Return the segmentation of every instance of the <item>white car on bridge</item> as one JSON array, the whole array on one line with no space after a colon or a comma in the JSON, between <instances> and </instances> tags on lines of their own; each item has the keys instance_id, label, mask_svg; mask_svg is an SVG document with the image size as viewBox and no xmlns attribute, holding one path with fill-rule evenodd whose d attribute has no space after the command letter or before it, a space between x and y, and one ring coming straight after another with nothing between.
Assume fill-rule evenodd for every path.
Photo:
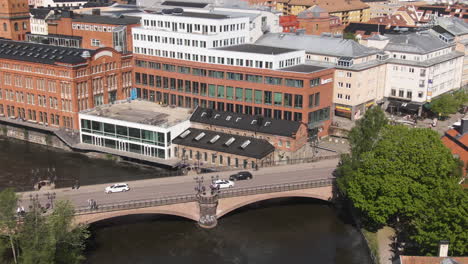
<instances>
[{"instance_id":1,"label":"white car on bridge","mask_svg":"<svg viewBox=\"0 0 468 264\"><path fill-rule=\"evenodd\" d=\"M219 180L215 180L211 186L214 188L224 189L225 188L233 188L234 186L234 182L229 180L217 179Z\"/></svg>"},{"instance_id":2,"label":"white car on bridge","mask_svg":"<svg viewBox=\"0 0 468 264\"><path fill-rule=\"evenodd\" d=\"M105 193L110 194L110 193L121 192L125 192L130 190L128 184L124 183L119 183L111 186L106 187L105 189Z\"/></svg>"}]
</instances>

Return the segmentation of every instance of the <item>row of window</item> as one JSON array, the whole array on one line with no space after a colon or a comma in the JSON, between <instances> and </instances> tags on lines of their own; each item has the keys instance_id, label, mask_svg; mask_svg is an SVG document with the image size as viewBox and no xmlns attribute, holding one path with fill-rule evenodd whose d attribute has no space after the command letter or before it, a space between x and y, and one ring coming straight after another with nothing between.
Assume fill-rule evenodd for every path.
<instances>
[{"instance_id":1,"label":"row of window","mask_svg":"<svg viewBox=\"0 0 468 264\"><path fill-rule=\"evenodd\" d=\"M188 53L148 48L135 46L134 49L134 53L139 54L154 56L164 57L176 59L180 59L199 62L215 64L219 64L235 66L243 66L255 68L273 69L273 62L265 61L261 61L246 59L238 59L223 57L210 56ZM297 65L301 63L301 57L289 59L278 62L281 68Z\"/></svg>"},{"instance_id":2,"label":"row of window","mask_svg":"<svg viewBox=\"0 0 468 264\"><path fill-rule=\"evenodd\" d=\"M266 91L257 90L246 88L227 86L202 83L172 78L163 77L158 80L156 77L156 82L139 82L137 76L136 83L160 88L176 90L183 92L204 96L222 99L232 100L244 102L252 102L256 104L262 104L279 106L301 108L303 107L303 96L296 94ZM319 93L317 93L316 102L312 99L309 103L309 108L319 104Z\"/></svg>"},{"instance_id":3,"label":"row of window","mask_svg":"<svg viewBox=\"0 0 468 264\"><path fill-rule=\"evenodd\" d=\"M275 77L240 73L209 70L198 68L193 68L182 66L178 66L167 64L163 64L139 60L136 60L136 66L138 67L175 72L186 74L191 74L197 76L240 81L245 81L255 83L263 83L271 85L286 86L290 87L303 88L304 86L304 80L287 78ZM135 82L138 84L148 84L153 85L155 81L160 80L161 76L154 76L135 72ZM321 78L314 78L309 81L309 87L314 87L321 84Z\"/></svg>"},{"instance_id":4,"label":"row of window","mask_svg":"<svg viewBox=\"0 0 468 264\"><path fill-rule=\"evenodd\" d=\"M6 105L6 107L2 104L0 104L0 115L5 115L9 117L22 119L34 122L37 122L48 125L60 126L60 115L56 114L51 114L53 113L48 114L45 112L22 108L15 108L15 106ZM62 126L70 128L74 127L73 126L73 118L70 117L62 116Z\"/></svg>"},{"instance_id":5,"label":"row of window","mask_svg":"<svg viewBox=\"0 0 468 264\"><path fill-rule=\"evenodd\" d=\"M261 107L238 104L215 101L202 99L190 96L186 96L171 94L170 93L137 88L137 97L154 102L156 102L188 108L195 108L199 106L206 108L216 109L220 111L225 111L253 115L262 115L266 117L277 119L292 120L302 122L310 122L315 120L304 120L301 112L294 112L286 110L272 109L265 107ZM314 105L310 107L320 106L320 93L309 95L309 105ZM323 118L321 114L322 121L330 119L326 111ZM296 99L302 104L302 95ZM322 109L315 111L316 112L322 110ZM313 116L309 116L309 118Z\"/></svg>"},{"instance_id":6,"label":"row of window","mask_svg":"<svg viewBox=\"0 0 468 264\"><path fill-rule=\"evenodd\" d=\"M197 161L198 162L203 161L207 163L216 164L222 166L230 166L238 168L238 167L242 166L242 168L255 168L256 166L255 161L250 161L247 159L240 160L239 158L235 158L230 156L212 153L203 152L197 151L191 149L187 149L186 147L181 146L174 148L175 156L181 158L185 158L189 160Z\"/></svg>"},{"instance_id":7,"label":"row of window","mask_svg":"<svg viewBox=\"0 0 468 264\"><path fill-rule=\"evenodd\" d=\"M241 23L225 25L218 25L220 26L213 25L209 25L195 24L179 22L180 23L174 22L166 21L150 19L143 19L143 25L146 27L158 28L163 29L167 29L171 30L175 32L180 31L184 31L189 33L196 32L204 34L210 33L225 32L231 32L235 31L244 30L246 26L246 23Z\"/></svg>"},{"instance_id":8,"label":"row of window","mask_svg":"<svg viewBox=\"0 0 468 264\"><path fill-rule=\"evenodd\" d=\"M129 127L106 123L94 121L83 119L81 119L81 131L84 132L89 133L127 140L141 143L165 147L165 144L170 145L170 133L164 133Z\"/></svg>"}]
</instances>

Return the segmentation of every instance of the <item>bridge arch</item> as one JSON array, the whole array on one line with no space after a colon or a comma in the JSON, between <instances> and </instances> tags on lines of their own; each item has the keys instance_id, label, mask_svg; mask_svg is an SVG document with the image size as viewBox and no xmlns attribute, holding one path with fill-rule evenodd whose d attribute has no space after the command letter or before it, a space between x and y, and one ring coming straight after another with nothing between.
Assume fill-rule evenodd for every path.
<instances>
[{"instance_id":1,"label":"bridge arch","mask_svg":"<svg viewBox=\"0 0 468 264\"><path fill-rule=\"evenodd\" d=\"M160 206L141 208L125 210L95 213L91 214L87 214L79 215L75 216L75 223L91 224L100 221L117 217L124 216L135 215L152 214L156 214L176 216L198 222L199 218L199 212L198 205L192 202L192 203L175 204L173 205Z\"/></svg>"},{"instance_id":2,"label":"bridge arch","mask_svg":"<svg viewBox=\"0 0 468 264\"><path fill-rule=\"evenodd\" d=\"M299 190L283 192L269 193L256 195L252 195L240 197L225 198L220 200L217 209L216 217L219 219L220 218L227 214L245 206L258 202L263 201L280 198L309 198L321 200L326 201L330 201L332 197L332 186L328 186L314 189Z\"/></svg>"}]
</instances>

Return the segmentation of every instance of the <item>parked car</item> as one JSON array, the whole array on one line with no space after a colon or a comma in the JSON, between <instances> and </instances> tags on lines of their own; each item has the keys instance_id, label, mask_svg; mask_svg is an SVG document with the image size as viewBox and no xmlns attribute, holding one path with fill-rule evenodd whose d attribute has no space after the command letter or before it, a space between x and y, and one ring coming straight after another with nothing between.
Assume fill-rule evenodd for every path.
<instances>
[{"instance_id":1,"label":"parked car","mask_svg":"<svg viewBox=\"0 0 468 264\"><path fill-rule=\"evenodd\" d=\"M105 189L105 193L110 194L110 193L121 192L125 192L130 190L128 184L124 183L119 183L111 186L106 187Z\"/></svg>"},{"instance_id":2,"label":"parked car","mask_svg":"<svg viewBox=\"0 0 468 264\"><path fill-rule=\"evenodd\" d=\"M215 180L211 186L213 187L211 188L220 188L218 189L230 188L234 187L234 182L229 180L225 180L219 179L220 180Z\"/></svg>"},{"instance_id":3,"label":"parked car","mask_svg":"<svg viewBox=\"0 0 468 264\"><path fill-rule=\"evenodd\" d=\"M246 171L243 171L239 172L230 176L229 179L229 180L233 181L242 180L252 179L253 177L253 176L250 172Z\"/></svg>"}]
</instances>

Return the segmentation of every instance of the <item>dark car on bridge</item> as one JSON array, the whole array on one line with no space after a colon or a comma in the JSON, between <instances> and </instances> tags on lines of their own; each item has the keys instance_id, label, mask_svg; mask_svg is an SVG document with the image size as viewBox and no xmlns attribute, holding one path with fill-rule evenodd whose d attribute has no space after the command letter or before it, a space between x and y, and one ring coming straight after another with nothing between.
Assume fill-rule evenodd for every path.
<instances>
[{"instance_id":1,"label":"dark car on bridge","mask_svg":"<svg viewBox=\"0 0 468 264\"><path fill-rule=\"evenodd\" d=\"M246 171L243 171L239 172L230 176L229 179L229 180L233 181L242 180L252 179L253 177L253 176L250 172Z\"/></svg>"}]
</instances>

